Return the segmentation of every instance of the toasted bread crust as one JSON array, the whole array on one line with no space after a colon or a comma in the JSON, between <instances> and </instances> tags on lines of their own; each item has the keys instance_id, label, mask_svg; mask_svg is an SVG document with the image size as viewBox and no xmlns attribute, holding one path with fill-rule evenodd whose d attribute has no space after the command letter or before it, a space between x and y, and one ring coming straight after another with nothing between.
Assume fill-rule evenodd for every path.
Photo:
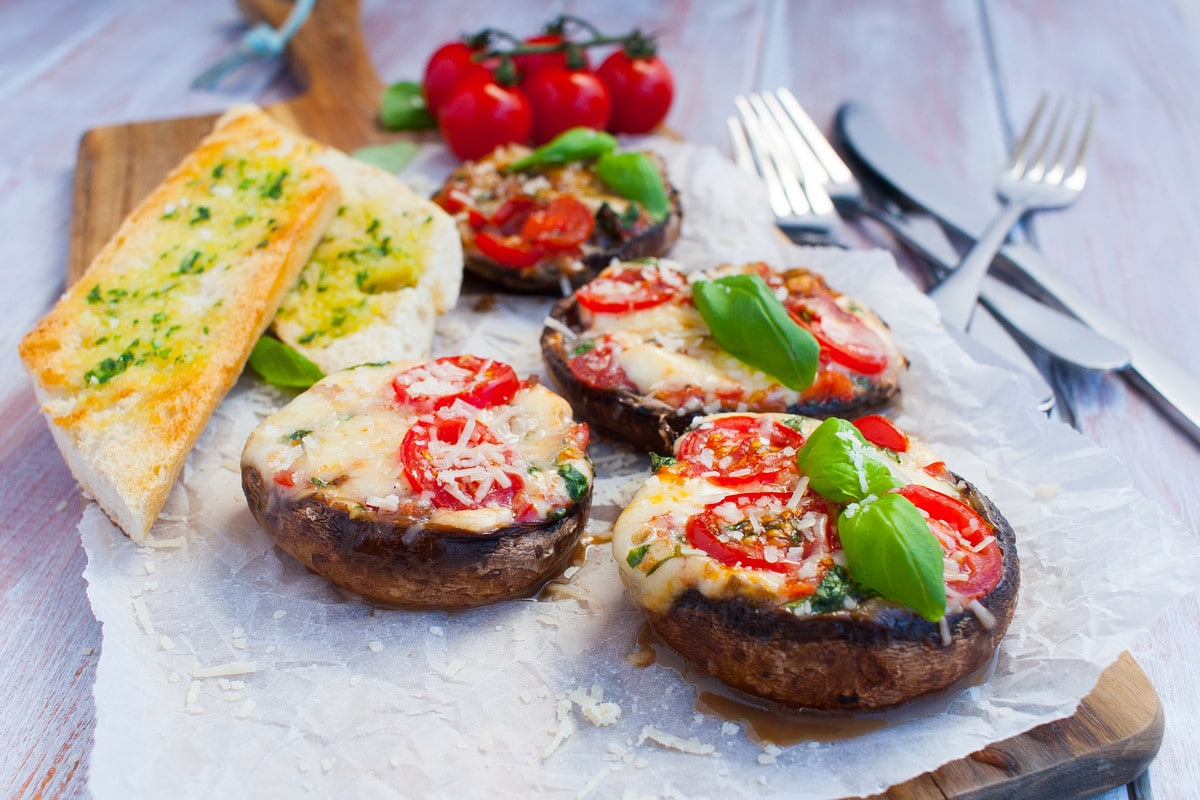
<instances>
[{"instance_id":1,"label":"toasted bread crust","mask_svg":"<svg viewBox=\"0 0 1200 800\"><path fill-rule=\"evenodd\" d=\"M311 160L319 145L282 127L254 106L234 106L192 153L135 209L77 282L21 342L19 350L58 445L78 481L125 532L137 542L145 538L189 452L216 406L238 377L254 345L336 211L340 195L335 178ZM237 225L234 213L251 219Z\"/></svg>"},{"instance_id":2,"label":"toasted bread crust","mask_svg":"<svg viewBox=\"0 0 1200 800\"><path fill-rule=\"evenodd\" d=\"M419 195L388 172L328 148L317 159L338 178L344 201L326 234L301 272L300 283L287 294L272 325L273 333L316 363L327 374L359 363L425 359L430 353L437 315L455 307L463 275L462 246L454 220L437 205Z\"/></svg>"},{"instance_id":3,"label":"toasted bread crust","mask_svg":"<svg viewBox=\"0 0 1200 800\"><path fill-rule=\"evenodd\" d=\"M874 599L853 610L798 616L781 607L759 604L739 598L715 600L691 588L664 611L642 608L651 627L688 662L737 689L790 707L826 710L875 711L894 707L955 686L987 665L1013 617L1019 585L1019 568L1013 528L990 501L965 480L964 499L991 523L1003 555L1003 578L980 602L996 620L988 629L970 609L946 617L950 640L943 642L939 626L898 605Z\"/></svg>"}]
</instances>

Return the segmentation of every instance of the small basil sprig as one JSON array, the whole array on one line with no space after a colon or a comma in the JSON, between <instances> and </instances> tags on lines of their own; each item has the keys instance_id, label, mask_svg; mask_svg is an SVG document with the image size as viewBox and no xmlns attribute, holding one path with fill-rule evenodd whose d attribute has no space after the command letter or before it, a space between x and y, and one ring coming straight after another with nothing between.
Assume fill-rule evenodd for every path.
<instances>
[{"instance_id":1,"label":"small basil sprig","mask_svg":"<svg viewBox=\"0 0 1200 800\"><path fill-rule=\"evenodd\" d=\"M419 149L415 143L406 141L397 141L387 144L367 146L356 150L351 154L353 158L373 165L393 174L397 173L410 163L416 155Z\"/></svg>"},{"instance_id":2,"label":"small basil sprig","mask_svg":"<svg viewBox=\"0 0 1200 800\"><path fill-rule=\"evenodd\" d=\"M428 109L419 84L411 81L400 81L386 88L382 97L380 111L380 121L384 128L391 130L422 130L436 127L436 121Z\"/></svg>"},{"instance_id":3,"label":"small basil sprig","mask_svg":"<svg viewBox=\"0 0 1200 800\"><path fill-rule=\"evenodd\" d=\"M943 551L920 512L908 499L898 494L888 493L861 503L850 503L838 518L837 529L851 572L858 583L881 594L888 599L906 606L928 620L935 621L944 616L946 604Z\"/></svg>"},{"instance_id":4,"label":"small basil sprig","mask_svg":"<svg viewBox=\"0 0 1200 800\"><path fill-rule=\"evenodd\" d=\"M267 382L280 387L306 389L325 376L317 365L298 351L278 339L268 336L263 336L256 342L249 359L249 363L253 370Z\"/></svg>"},{"instance_id":5,"label":"small basil sprig","mask_svg":"<svg viewBox=\"0 0 1200 800\"><path fill-rule=\"evenodd\" d=\"M881 495L889 490L903 485L875 455L878 451L868 444L854 425L844 419L830 418L822 422L809 436L797 456L797 462L802 473L808 477L812 489L824 497L838 503L847 503L860 500L870 495Z\"/></svg>"},{"instance_id":6,"label":"small basil sprig","mask_svg":"<svg viewBox=\"0 0 1200 800\"><path fill-rule=\"evenodd\" d=\"M595 172L601 180L618 194L641 205L653 220L658 221L666 217L670 210L670 203L662 176L650 157L643 152L609 152L599 158L595 165Z\"/></svg>"},{"instance_id":7,"label":"small basil sprig","mask_svg":"<svg viewBox=\"0 0 1200 800\"><path fill-rule=\"evenodd\" d=\"M815 377L819 359L819 346L812 334L792 320L780 301L759 275L732 275L709 281L698 281L692 284L692 292L696 307L719 345L737 359L768 374L790 388L801 391L811 385Z\"/></svg>"},{"instance_id":8,"label":"small basil sprig","mask_svg":"<svg viewBox=\"0 0 1200 800\"><path fill-rule=\"evenodd\" d=\"M610 134L584 127L577 127L568 130L533 151L528 155L506 166L507 171L520 171L540 166L561 164L598 158L614 150L619 142Z\"/></svg>"}]
</instances>

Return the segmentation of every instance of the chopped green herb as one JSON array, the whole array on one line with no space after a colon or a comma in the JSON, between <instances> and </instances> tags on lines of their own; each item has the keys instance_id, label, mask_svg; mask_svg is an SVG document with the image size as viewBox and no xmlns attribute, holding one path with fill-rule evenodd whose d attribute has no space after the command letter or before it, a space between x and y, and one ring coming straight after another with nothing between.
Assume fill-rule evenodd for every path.
<instances>
[{"instance_id":1,"label":"chopped green herb","mask_svg":"<svg viewBox=\"0 0 1200 800\"><path fill-rule=\"evenodd\" d=\"M651 462L651 472L656 473L659 469L673 465L678 462L674 456L661 456L652 452L649 454Z\"/></svg>"},{"instance_id":2,"label":"chopped green herb","mask_svg":"<svg viewBox=\"0 0 1200 800\"><path fill-rule=\"evenodd\" d=\"M286 436L285 439L294 445L299 443L305 436L309 435L313 431L306 429L298 429Z\"/></svg>"},{"instance_id":3,"label":"chopped green herb","mask_svg":"<svg viewBox=\"0 0 1200 800\"><path fill-rule=\"evenodd\" d=\"M290 172L286 169L282 169L278 174L273 175L268 175L269 182L263 188L260 193L261 196L268 199L279 199L282 195L282 186L283 182Z\"/></svg>"},{"instance_id":4,"label":"chopped green herb","mask_svg":"<svg viewBox=\"0 0 1200 800\"><path fill-rule=\"evenodd\" d=\"M632 568L637 568L644 559L650 547L649 542L636 548L631 549L628 553L626 559L627 564Z\"/></svg>"},{"instance_id":5,"label":"chopped green herb","mask_svg":"<svg viewBox=\"0 0 1200 800\"><path fill-rule=\"evenodd\" d=\"M204 272L204 266L197 266L201 255L199 250L193 250L182 260L177 274L198 274Z\"/></svg>"},{"instance_id":6,"label":"chopped green herb","mask_svg":"<svg viewBox=\"0 0 1200 800\"><path fill-rule=\"evenodd\" d=\"M189 220L189 225L195 225L201 222L209 220L211 217L210 209L206 206L198 206L195 211L195 215Z\"/></svg>"},{"instance_id":7,"label":"chopped green herb","mask_svg":"<svg viewBox=\"0 0 1200 800\"><path fill-rule=\"evenodd\" d=\"M568 493L572 501L579 501L586 493L589 487L589 483L588 478L584 475L572 464L564 464L559 466L558 471L560 476L564 479Z\"/></svg>"},{"instance_id":8,"label":"chopped green herb","mask_svg":"<svg viewBox=\"0 0 1200 800\"><path fill-rule=\"evenodd\" d=\"M102 298L99 284L92 287L87 296L87 302L90 304L96 304L102 302Z\"/></svg>"},{"instance_id":9,"label":"chopped green herb","mask_svg":"<svg viewBox=\"0 0 1200 800\"><path fill-rule=\"evenodd\" d=\"M324 488L329 487L333 484L320 478L315 476L310 478L310 482L314 485L318 487Z\"/></svg>"}]
</instances>

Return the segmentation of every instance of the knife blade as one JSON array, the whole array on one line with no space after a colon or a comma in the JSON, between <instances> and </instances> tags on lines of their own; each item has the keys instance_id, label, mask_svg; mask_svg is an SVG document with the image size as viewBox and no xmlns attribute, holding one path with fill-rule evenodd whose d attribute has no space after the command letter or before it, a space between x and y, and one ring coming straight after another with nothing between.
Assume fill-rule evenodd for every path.
<instances>
[{"instance_id":1,"label":"knife blade","mask_svg":"<svg viewBox=\"0 0 1200 800\"><path fill-rule=\"evenodd\" d=\"M1130 366L1121 373L1131 384L1143 392L1167 417L1196 442L1200 444L1200 381L1180 368L1152 344L1130 330L1113 316L1056 275L1037 251L1027 245L1011 244L1001 249L1001 258L1069 312L1099 333L1122 343L1131 354ZM846 103L837 111L836 130L841 141L860 162L897 192L950 227L970 238L975 238L983 231L994 207L972 195L893 136L870 110L858 103Z\"/></svg>"}]
</instances>

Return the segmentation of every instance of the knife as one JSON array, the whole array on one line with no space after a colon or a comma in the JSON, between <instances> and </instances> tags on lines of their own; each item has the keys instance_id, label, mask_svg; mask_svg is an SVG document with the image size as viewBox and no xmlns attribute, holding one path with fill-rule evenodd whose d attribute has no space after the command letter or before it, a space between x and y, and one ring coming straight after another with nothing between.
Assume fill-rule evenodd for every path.
<instances>
[{"instance_id":1,"label":"knife","mask_svg":"<svg viewBox=\"0 0 1200 800\"><path fill-rule=\"evenodd\" d=\"M1122 343L1131 353L1131 365L1121 373L1144 394L1173 422L1196 442L1200 444L1200 380L1182 370L1153 345L1127 328L1114 317L1057 276L1037 251L1027 245L1011 244L1001 249L1001 258L1068 311L1097 332ZM976 238L985 228L993 210L916 154L886 130L877 117L860 103L846 103L837 114L836 129L841 141L860 162L897 192L950 227L970 238Z\"/></svg>"}]
</instances>

